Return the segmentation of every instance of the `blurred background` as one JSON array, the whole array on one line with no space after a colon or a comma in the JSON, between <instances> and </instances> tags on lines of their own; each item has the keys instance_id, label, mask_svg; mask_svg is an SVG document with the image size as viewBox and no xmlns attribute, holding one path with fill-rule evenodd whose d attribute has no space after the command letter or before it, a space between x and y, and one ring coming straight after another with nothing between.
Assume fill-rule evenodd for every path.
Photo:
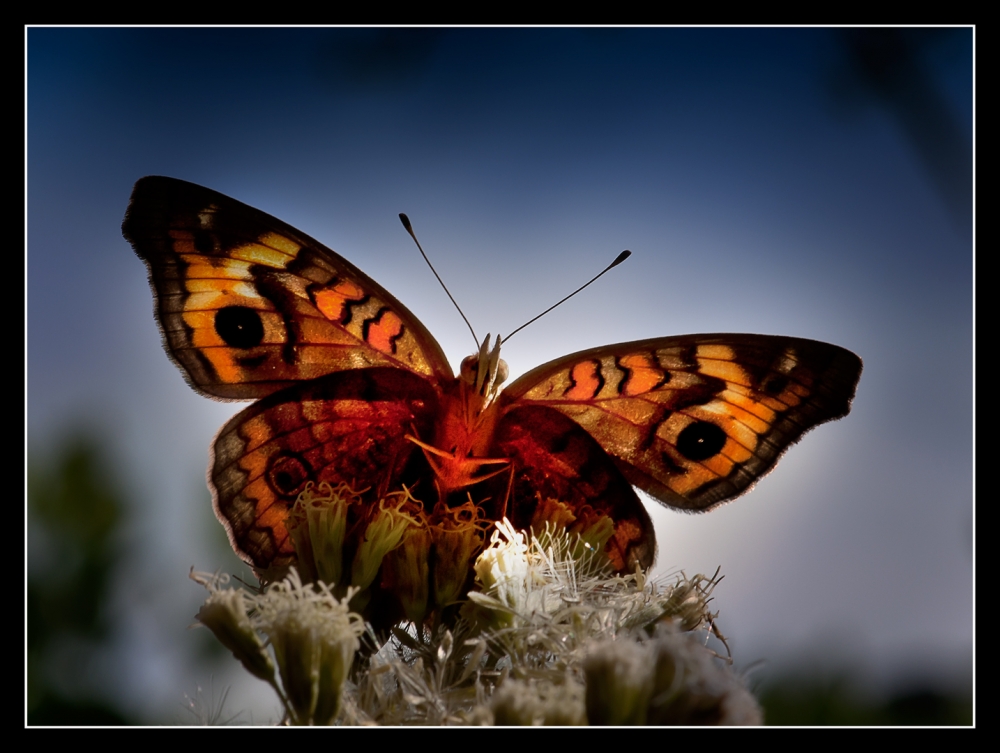
<instances>
[{"instance_id":1,"label":"blurred background","mask_svg":"<svg viewBox=\"0 0 1000 753\"><path fill-rule=\"evenodd\" d=\"M162 351L144 267L119 232L133 182L147 174L167 175L203 184L287 221L345 256L403 301L436 336L456 367L473 341L396 218L404 211L477 332L507 333L586 280L628 247L634 256L583 294L519 334L503 351L514 377L543 362L582 348L671 334L732 331L791 335L833 342L859 353L866 364L851 416L808 434L750 494L708 515L679 515L648 500L659 543L656 576L723 570L714 605L738 666L761 697L770 723L971 723L973 678L972 189L973 29L149 29L31 28L27 30L28 633L27 720L32 724L275 722L281 715L268 687L246 674L205 630L188 630L206 592L188 579L189 568L247 575L214 518L204 480L208 448L217 429L244 405L209 401L193 393Z\"/></svg>"}]
</instances>

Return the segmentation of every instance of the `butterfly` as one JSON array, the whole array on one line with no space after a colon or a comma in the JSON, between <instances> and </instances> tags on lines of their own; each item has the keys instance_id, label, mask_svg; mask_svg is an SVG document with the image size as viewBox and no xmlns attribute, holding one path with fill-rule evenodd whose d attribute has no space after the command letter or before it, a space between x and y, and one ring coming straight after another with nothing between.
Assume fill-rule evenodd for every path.
<instances>
[{"instance_id":1,"label":"butterfly","mask_svg":"<svg viewBox=\"0 0 1000 753\"><path fill-rule=\"evenodd\" d=\"M222 400L256 400L219 430L208 469L215 510L236 552L260 574L296 563L288 528L289 509L310 483L345 483L364 492L372 506L391 489L408 488L429 510L472 502L489 521L505 517L522 530L541 521L567 525L585 518L608 525L604 550L616 571L650 567L656 554L653 527L634 486L667 506L685 511L707 511L746 492L806 430L848 414L862 368L861 359L842 347L800 338L746 334L683 335L607 345L564 356L531 370L502 390L506 367L488 341L454 373L438 343L414 314L354 265L310 237L275 218L210 189L177 179L149 176L136 182L122 232L147 266L165 349L197 392Z\"/></svg>"}]
</instances>

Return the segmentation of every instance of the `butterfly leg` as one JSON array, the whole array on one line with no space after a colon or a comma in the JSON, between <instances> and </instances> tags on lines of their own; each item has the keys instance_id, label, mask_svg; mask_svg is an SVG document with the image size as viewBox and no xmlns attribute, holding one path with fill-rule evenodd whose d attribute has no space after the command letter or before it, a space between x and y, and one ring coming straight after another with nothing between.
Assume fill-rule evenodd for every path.
<instances>
[{"instance_id":1,"label":"butterfly leg","mask_svg":"<svg viewBox=\"0 0 1000 753\"><path fill-rule=\"evenodd\" d=\"M409 434L404 438L416 445L423 451L428 463L434 471L440 499L446 499L452 492L464 489L500 475L508 470L510 463L507 458L493 458L463 457L457 452L448 452L420 440ZM493 471L483 471L484 466L497 465L503 466Z\"/></svg>"}]
</instances>

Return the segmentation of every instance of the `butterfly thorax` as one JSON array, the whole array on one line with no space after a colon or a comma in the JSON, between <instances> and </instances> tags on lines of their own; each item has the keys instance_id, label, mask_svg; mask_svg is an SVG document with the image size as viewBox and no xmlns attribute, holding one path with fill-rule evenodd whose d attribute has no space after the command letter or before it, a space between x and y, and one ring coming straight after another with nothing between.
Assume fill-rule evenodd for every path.
<instances>
[{"instance_id":1,"label":"butterfly thorax","mask_svg":"<svg viewBox=\"0 0 1000 753\"><path fill-rule=\"evenodd\" d=\"M432 443L424 443L411 438L423 451L428 462L434 470L439 499L446 499L454 492L463 490L503 472L510 463L507 459L490 457L489 451L500 412L496 398L501 384L508 375L507 364L499 358L500 341L498 336L494 349L488 350L488 334L479 352L463 360L458 378L445 387L438 420Z\"/></svg>"}]
</instances>

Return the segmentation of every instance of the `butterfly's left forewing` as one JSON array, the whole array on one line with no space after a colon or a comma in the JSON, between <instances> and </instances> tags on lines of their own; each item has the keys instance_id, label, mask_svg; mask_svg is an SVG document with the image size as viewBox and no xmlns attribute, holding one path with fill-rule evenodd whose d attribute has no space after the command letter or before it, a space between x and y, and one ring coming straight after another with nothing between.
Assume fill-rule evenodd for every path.
<instances>
[{"instance_id":1,"label":"butterfly's left forewing","mask_svg":"<svg viewBox=\"0 0 1000 753\"><path fill-rule=\"evenodd\" d=\"M150 176L136 182L122 231L148 268L166 348L199 393L229 399L250 399L266 396L293 384L340 371L382 366L406 369L437 383L454 377L440 346L414 315L372 279L331 250L282 221L210 189L172 178Z\"/></svg>"},{"instance_id":2,"label":"butterfly's left forewing","mask_svg":"<svg viewBox=\"0 0 1000 753\"><path fill-rule=\"evenodd\" d=\"M545 406L563 414L585 430L613 458L626 479L668 506L691 511L708 510L745 492L775 464L785 449L813 426L847 415L861 371L861 361L854 353L830 344L796 338L735 334L678 336L619 344L573 354L537 368L517 380L501 394L508 413L527 405Z\"/></svg>"}]
</instances>

